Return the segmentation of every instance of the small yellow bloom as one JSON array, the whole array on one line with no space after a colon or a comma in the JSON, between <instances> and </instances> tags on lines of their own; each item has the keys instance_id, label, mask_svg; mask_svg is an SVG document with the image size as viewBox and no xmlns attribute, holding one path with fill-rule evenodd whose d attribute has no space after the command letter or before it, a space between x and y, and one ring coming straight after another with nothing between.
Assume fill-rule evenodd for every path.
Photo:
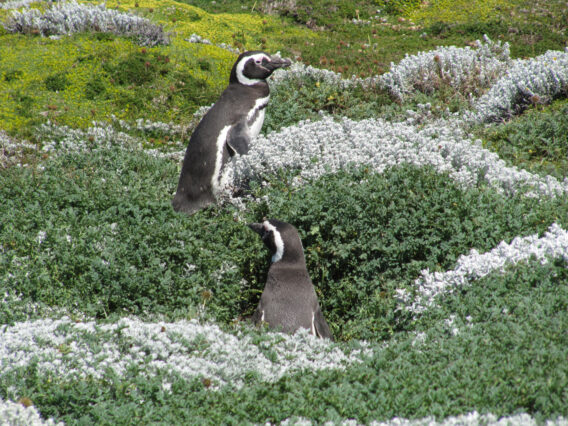
<instances>
[{"instance_id":1,"label":"small yellow bloom","mask_svg":"<svg viewBox=\"0 0 568 426\"><path fill-rule=\"evenodd\" d=\"M318 87L319 88L320 87L320 83L318 80L315 84L317 88Z\"/></svg>"}]
</instances>

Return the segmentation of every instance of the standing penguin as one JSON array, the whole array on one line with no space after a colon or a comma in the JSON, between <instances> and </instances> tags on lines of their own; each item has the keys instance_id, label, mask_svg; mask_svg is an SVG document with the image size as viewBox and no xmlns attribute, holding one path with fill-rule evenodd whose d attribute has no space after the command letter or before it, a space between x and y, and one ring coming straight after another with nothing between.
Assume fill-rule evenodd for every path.
<instances>
[{"instance_id":1,"label":"standing penguin","mask_svg":"<svg viewBox=\"0 0 568 426\"><path fill-rule=\"evenodd\" d=\"M315 336L333 339L329 328L322 314L315 291L307 270L302 244L296 228L289 224L278 220L271 219L260 223L253 223L248 226L260 235L263 241L272 254L272 262L268 272L267 281L258 306L252 317L253 321L257 324L265 322L272 328L276 328L283 332L292 333L301 328L306 328Z\"/></svg>"},{"instance_id":2,"label":"standing penguin","mask_svg":"<svg viewBox=\"0 0 568 426\"><path fill-rule=\"evenodd\" d=\"M276 69L290 65L291 61L271 56L261 51L249 51L240 55L232 68L228 85L218 100L204 116L191 136L184 158L176 194L172 201L174 210L191 214L215 202L215 194L219 188L219 183L222 169L228 159L237 153L241 155L248 153L250 141L258 135L264 121L265 109L269 100L269 87L266 80Z\"/></svg>"}]
</instances>

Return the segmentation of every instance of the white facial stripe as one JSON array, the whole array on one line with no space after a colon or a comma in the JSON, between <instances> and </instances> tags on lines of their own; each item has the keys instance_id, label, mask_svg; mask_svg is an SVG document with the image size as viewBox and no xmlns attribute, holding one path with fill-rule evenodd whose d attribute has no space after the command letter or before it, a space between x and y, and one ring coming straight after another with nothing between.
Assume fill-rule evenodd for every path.
<instances>
[{"instance_id":1,"label":"white facial stripe","mask_svg":"<svg viewBox=\"0 0 568 426\"><path fill-rule=\"evenodd\" d=\"M270 59L267 55L260 53L242 58L237 65L236 69L236 73L239 83L246 85L253 85L258 83L259 79L250 79L246 77L243 73L244 67L248 60L253 59L256 61L258 60L262 61L263 58Z\"/></svg>"},{"instance_id":2,"label":"white facial stripe","mask_svg":"<svg viewBox=\"0 0 568 426\"><path fill-rule=\"evenodd\" d=\"M232 126L225 126L221 131L217 139L216 144L216 151L215 166L211 182L214 194L219 191L219 178L221 170L222 164L223 149L225 145L228 133L231 127Z\"/></svg>"},{"instance_id":3,"label":"white facial stripe","mask_svg":"<svg viewBox=\"0 0 568 426\"><path fill-rule=\"evenodd\" d=\"M272 257L272 263L275 263L282 259L284 251L284 244L281 236L279 231L268 221L264 221L263 224L264 228L268 231L272 231L276 248L276 253Z\"/></svg>"}]
</instances>

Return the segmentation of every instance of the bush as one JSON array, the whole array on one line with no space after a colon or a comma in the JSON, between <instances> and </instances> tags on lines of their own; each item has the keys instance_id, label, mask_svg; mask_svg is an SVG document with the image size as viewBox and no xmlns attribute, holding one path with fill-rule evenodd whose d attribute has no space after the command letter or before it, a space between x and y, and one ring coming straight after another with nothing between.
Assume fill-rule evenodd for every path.
<instances>
[{"instance_id":1,"label":"bush","mask_svg":"<svg viewBox=\"0 0 568 426\"><path fill-rule=\"evenodd\" d=\"M417 91L430 94L444 87L450 87L463 96L478 95L484 90L490 87L496 79L504 73L510 61L508 42L502 45L500 41L495 43L485 36L484 44L478 40L476 48L439 47L435 50L419 53L415 55L408 55L396 65L391 64L391 70L380 77L380 84L400 100Z\"/></svg>"},{"instance_id":2,"label":"bush","mask_svg":"<svg viewBox=\"0 0 568 426\"><path fill-rule=\"evenodd\" d=\"M168 56L140 51L136 51L130 53L116 62L105 62L102 67L110 76L115 83L121 85L143 85L151 82L160 76L165 76L171 71L172 67Z\"/></svg>"},{"instance_id":3,"label":"bush","mask_svg":"<svg viewBox=\"0 0 568 426\"><path fill-rule=\"evenodd\" d=\"M398 15L408 13L420 7L422 2L419 0L375 0L375 3L378 3L379 6L383 8L386 13Z\"/></svg>"},{"instance_id":4,"label":"bush","mask_svg":"<svg viewBox=\"0 0 568 426\"><path fill-rule=\"evenodd\" d=\"M484 129L480 133L490 148L498 153L500 157L522 168L544 174L549 174L561 180L568 175L568 119L568 103L561 100L557 106L553 106L540 111L538 106L529 110L524 114L512 121Z\"/></svg>"},{"instance_id":5,"label":"bush","mask_svg":"<svg viewBox=\"0 0 568 426\"><path fill-rule=\"evenodd\" d=\"M376 86L372 87L368 80L343 80L340 75L332 72L294 64L292 71L279 73L270 84L271 90L271 97L263 129L265 133L276 131L304 120L319 120L322 112L358 120L376 116L382 108L391 104L390 98L387 93Z\"/></svg>"},{"instance_id":6,"label":"bush","mask_svg":"<svg viewBox=\"0 0 568 426\"><path fill-rule=\"evenodd\" d=\"M103 78L99 75L91 76L91 79L86 83L85 88L85 98L90 100L94 100L98 96L105 92L106 88Z\"/></svg>"},{"instance_id":7,"label":"bush","mask_svg":"<svg viewBox=\"0 0 568 426\"><path fill-rule=\"evenodd\" d=\"M45 78L44 82L47 89L55 92L64 90L70 84L67 78L66 73L59 73L57 74L51 75Z\"/></svg>"},{"instance_id":8,"label":"bush","mask_svg":"<svg viewBox=\"0 0 568 426\"><path fill-rule=\"evenodd\" d=\"M252 206L252 212L257 221L266 216L280 219L294 224L299 230L305 249L309 271L318 291L323 309L335 336L345 339L385 339L395 331L407 327L405 315L397 312L395 290L400 287L409 287L425 268L433 271L446 270L453 266L458 256L474 248L482 252L494 248L501 240L509 240L518 235L544 230L556 219L554 204L546 206L539 200L519 198L507 201L500 195L477 189L462 191L444 175L434 173L431 169L404 166L390 169L381 175L371 173L366 169L329 175L299 189L291 185L291 177L288 173L271 180L273 189L262 192L270 202Z\"/></svg>"},{"instance_id":9,"label":"bush","mask_svg":"<svg viewBox=\"0 0 568 426\"><path fill-rule=\"evenodd\" d=\"M476 101L475 106L476 111L471 117L480 122L496 122L504 120L522 112L528 107L533 105L550 103L555 98L568 95L568 50L564 52L556 51L549 51L535 58L516 60L503 76L491 87L489 91Z\"/></svg>"},{"instance_id":10,"label":"bush","mask_svg":"<svg viewBox=\"0 0 568 426\"><path fill-rule=\"evenodd\" d=\"M264 180L281 169L298 170L297 183L314 179L326 174L333 173L351 165L364 165L380 173L390 166L402 164L413 164L417 166L431 166L444 173L449 172L450 178L465 187L488 185L498 191L510 194L529 193L534 196L546 195L553 196L565 193L568 189L568 181L562 182L549 176L543 177L507 165L494 153L482 147L480 140L473 140L456 123L449 120L426 121L423 125L413 115L405 122L392 122L381 119L369 119L356 122L348 119L336 120L325 114L319 122L303 122L257 138L248 155L235 158L232 170L236 184L245 184L251 180Z\"/></svg>"},{"instance_id":11,"label":"bush","mask_svg":"<svg viewBox=\"0 0 568 426\"><path fill-rule=\"evenodd\" d=\"M150 46L169 43L169 38L160 26L153 24L149 20L106 8L104 4L99 5L79 4L75 1L68 2L57 2L43 13L36 9L27 9L21 12L13 11L11 17L3 24L6 30L14 33L31 34L39 34L43 36L69 34L88 31L99 32L109 32L119 35L135 37L141 45Z\"/></svg>"},{"instance_id":12,"label":"bush","mask_svg":"<svg viewBox=\"0 0 568 426\"><path fill-rule=\"evenodd\" d=\"M0 261L2 293L20 294L23 303L56 307L97 318L130 313L142 316L160 314L174 317L195 316L207 305L210 315L226 323L240 315L244 282L241 264L251 251L244 249L253 238L243 224L234 223L231 208L220 212L212 209L190 218L174 213L169 200L177 177L177 167L166 160L156 159L141 151L134 154L117 145L108 147L97 134L93 133L88 151L72 152L55 156L46 162L43 171L12 167L0 175L1 198L5 201L0 208L3 254ZM2 323L23 319L8 312L2 312Z\"/></svg>"}]
</instances>

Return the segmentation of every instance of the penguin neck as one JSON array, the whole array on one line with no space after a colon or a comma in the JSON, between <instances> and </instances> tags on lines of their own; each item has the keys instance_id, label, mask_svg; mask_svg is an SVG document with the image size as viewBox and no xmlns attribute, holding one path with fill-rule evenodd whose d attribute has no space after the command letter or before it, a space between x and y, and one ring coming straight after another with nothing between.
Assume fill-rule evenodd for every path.
<instances>
[{"instance_id":1,"label":"penguin neck","mask_svg":"<svg viewBox=\"0 0 568 426\"><path fill-rule=\"evenodd\" d=\"M302 253L298 255L293 255L290 253L285 251L281 258L277 259L276 255L273 255L271 263L271 267L281 267L290 268L288 267L306 268L306 264L304 255Z\"/></svg>"},{"instance_id":2,"label":"penguin neck","mask_svg":"<svg viewBox=\"0 0 568 426\"><path fill-rule=\"evenodd\" d=\"M270 91L268 82L265 80L259 80L254 84L250 85L246 85L239 82L236 77L230 79L229 85L237 88L242 89L253 90L254 92L258 92L258 97L264 97L268 96Z\"/></svg>"}]
</instances>

